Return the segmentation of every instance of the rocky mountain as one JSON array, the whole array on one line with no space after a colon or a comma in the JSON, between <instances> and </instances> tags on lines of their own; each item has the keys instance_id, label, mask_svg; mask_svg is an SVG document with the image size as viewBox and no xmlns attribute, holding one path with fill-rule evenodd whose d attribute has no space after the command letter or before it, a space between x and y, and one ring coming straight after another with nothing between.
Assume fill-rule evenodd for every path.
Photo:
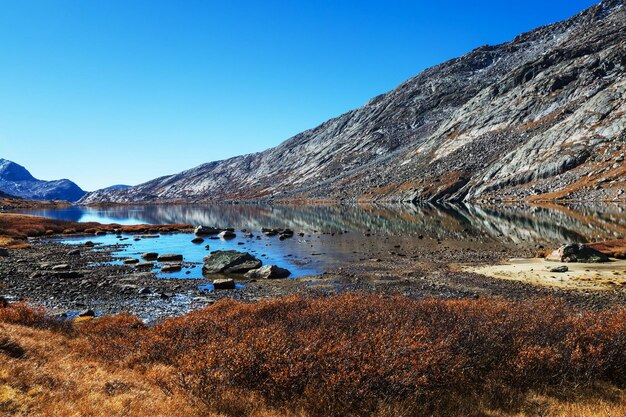
<instances>
[{"instance_id":1,"label":"rocky mountain","mask_svg":"<svg viewBox=\"0 0 626 417\"><path fill-rule=\"evenodd\" d=\"M38 200L64 200L73 202L78 200L87 193L70 180L64 179L53 181L45 181L34 178L26 168L11 161L0 159L0 191L15 196L27 199Z\"/></svg>"},{"instance_id":2,"label":"rocky mountain","mask_svg":"<svg viewBox=\"0 0 626 417\"><path fill-rule=\"evenodd\" d=\"M626 166L623 161L626 148L626 0L606 0L567 20L520 35L510 42L495 46L483 46L461 57L428 69L389 92L374 98L365 105L302 133L267 151L209 163L181 173L163 177L126 189L94 192L82 199L81 203L149 201L301 200L419 201L426 200L503 200L570 199L617 200L626 198Z\"/></svg>"}]
</instances>

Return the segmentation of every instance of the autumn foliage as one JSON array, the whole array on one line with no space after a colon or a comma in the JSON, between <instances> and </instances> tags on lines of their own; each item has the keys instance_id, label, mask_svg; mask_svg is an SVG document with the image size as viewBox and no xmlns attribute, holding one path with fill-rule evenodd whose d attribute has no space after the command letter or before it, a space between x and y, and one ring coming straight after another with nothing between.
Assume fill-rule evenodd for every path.
<instances>
[{"instance_id":1,"label":"autumn foliage","mask_svg":"<svg viewBox=\"0 0 626 417\"><path fill-rule=\"evenodd\" d=\"M254 303L226 301L150 327L128 314L105 317L68 327L66 323L46 316L43 311L18 303L0 308L0 322L52 330L61 335L86 359L107 364L115 369L139 372L168 395L181 395L207 412L229 415L265 415L258 410L279 410L290 415L326 416L331 415L486 415L476 411L484 408L517 411L531 392L554 392L562 395L599 384L623 388L626 383L626 308L598 311L578 310L553 299L515 302L491 299L455 301L418 299L401 296L343 294L334 296L296 296Z\"/></svg>"},{"instance_id":2,"label":"autumn foliage","mask_svg":"<svg viewBox=\"0 0 626 417\"><path fill-rule=\"evenodd\" d=\"M495 407L508 407L530 390L560 389L602 382L623 386L626 382L626 310L578 311L554 300L523 302L500 301L491 299L464 301L420 300L407 297L345 294L331 297L294 296L277 300L249 304L229 300L149 328L129 316L110 317L85 324L81 330L95 356L131 367L164 365L173 370L164 383L202 402L211 410L232 415L245 415L261 401L265 406L300 409L311 415L368 415L392 404L402 409L405 414L420 413L446 414L456 398L479 398Z\"/></svg>"},{"instance_id":3,"label":"autumn foliage","mask_svg":"<svg viewBox=\"0 0 626 417\"><path fill-rule=\"evenodd\" d=\"M29 237L36 237L63 234L93 234L100 231L107 232L132 233L167 233L187 230L191 230L193 226L186 224L156 225L146 225L148 224L136 225L102 224L95 222L76 222L29 215L12 214L0 213L0 237L8 238L16 240L23 240Z\"/></svg>"}]
</instances>

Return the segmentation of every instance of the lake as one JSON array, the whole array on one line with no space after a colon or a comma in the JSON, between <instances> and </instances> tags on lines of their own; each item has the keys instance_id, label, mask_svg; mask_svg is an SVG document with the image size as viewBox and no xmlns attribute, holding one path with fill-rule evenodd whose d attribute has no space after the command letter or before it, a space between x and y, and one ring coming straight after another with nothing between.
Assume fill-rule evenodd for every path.
<instances>
[{"instance_id":1,"label":"lake","mask_svg":"<svg viewBox=\"0 0 626 417\"><path fill-rule=\"evenodd\" d=\"M39 215L57 219L85 222L116 223L126 225L146 223L151 224L186 223L196 225L212 225L259 232L264 227L274 228L287 227L297 231L309 231L332 232L347 231L364 233L370 231L375 233L393 235L426 235L434 238L460 240L477 237L515 243L528 242L540 244L558 244L568 241L593 241L626 237L626 206L611 203L602 205L524 206L430 205L369 205L347 206L292 205L288 206L242 205L145 205L98 208L90 207L72 207L64 209L28 210L19 213Z\"/></svg>"}]
</instances>

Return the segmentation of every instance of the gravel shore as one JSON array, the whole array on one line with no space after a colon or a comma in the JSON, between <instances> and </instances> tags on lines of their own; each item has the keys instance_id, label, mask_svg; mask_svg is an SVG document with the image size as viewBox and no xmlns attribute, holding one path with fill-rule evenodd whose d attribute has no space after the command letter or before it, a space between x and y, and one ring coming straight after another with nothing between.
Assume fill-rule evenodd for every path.
<instances>
[{"instance_id":1,"label":"gravel shore","mask_svg":"<svg viewBox=\"0 0 626 417\"><path fill-rule=\"evenodd\" d=\"M341 291L356 291L405 294L410 296L455 299L486 297L500 297L511 299L551 296L562 298L572 304L587 308L602 308L614 305L626 305L626 291L620 288L602 291L576 291L528 284L515 281L492 278L466 271L463 267L469 265L491 265L513 257L532 256L534 248L526 246L506 245L492 241L440 241L426 237L381 235L353 233L340 235L322 234L318 236L328 254L341 250L343 254L331 268L319 275L292 279L258 280L239 280L246 286L232 290L203 291L198 287L210 283L213 279L173 279L157 278L153 272L143 272L131 266L109 264L118 245L71 247L53 239L31 239L30 248L10 251L7 257L0 257L0 294L12 299L24 299L34 304L43 305L59 313L72 315L81 310L93 310L97 315L127 312L137 315L148 321L184 313L225 298L253 301L303 292L331 293Z\"/></svg>"}]
</instances>

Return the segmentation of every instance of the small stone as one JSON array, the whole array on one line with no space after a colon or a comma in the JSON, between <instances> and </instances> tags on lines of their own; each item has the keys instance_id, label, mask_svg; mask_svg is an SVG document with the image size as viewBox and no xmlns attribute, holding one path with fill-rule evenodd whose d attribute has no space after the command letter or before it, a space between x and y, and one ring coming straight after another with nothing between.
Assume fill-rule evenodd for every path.
<instances>
[{"instance_id":1,"label":"small stone","mask_svg":"<svg viewBox=\"0 0 626 417\"><path fill-rule=\"evenodd\" d=\"M236 234L233 232L229 230L225 230L218 234L218 236L222 239L232 239L236 237Z\"/></svg>"},{"instance_id":2,"label":"small stone","mask_svg":"<svg viewBox=\"0 0 626 417\"><path fill-rule=\"evenodd\" d=\"M78 312L78 316L81 317L95 317L95 313L93 310L89 309L85 309Z\"/></svg>"},{"instance_id":3,"label":"small stone","mask_svg":"<svg viewBox=\"0 0 626 417\"><path fill-rule=\"evenodd\" d=\"M217 279L213 281L213 285L214 289L218 290L219 289L235 289L236 285L235 286L235 281L232 279Z\"/></svg>"},{"instance_id":4,"label":"small stone","mask_svg":"<svg viewBox=\"0 0 626 417\"><path fill-rule=\"evenodd\" d=\"M150 261L151 260L155 260L159 257L158 253L154 252L145 252L147 253L143 253L141 256L142 259Z\"/></svg>"},{"instance_id":5,"label":"small stone","mask_svg":"<svg viewBox=\"0 0 626 417\"><path fill-rule=\"evenodd\" d=\"M200 244L204 242L204 239L200 237L197 237L191 240L191 242L195 244Z\"/></svg>"},{"instance_id":6,"label":"small stone","mask_svg":"<svg viewBox=\"0 0 626 417\"><path fill-rule=\"evenodd\" d=\"M260 268L251 270L246 273L243 277L250 279L276 279L287 278L291 273L286 269L273 265L266 265Z\"/></svg>"},{"instance_id":7,"label":"small stone","mask_svg":"<svg viewBox=\"0 0 626 417\"><path fill-rule=\"evenodd\" d=\"M181 271L182 267L182 265L180 264L166 264L168 265L163 265L161 269L161 272L166 273L172 273L176 272Z\"/></svg>"},{"instance_id":8,"label":"small stone","mask_svg":"<svg viewBox=\"0 0 626 417\"><path fill-rule=\"evenodd\" d=\"M561 266L553 267L549 268L549 272L556 273L563 273L568 272L569 268L566 266L565 265Z\"/></svg>"},{"instance_id":9,"label":"small stone","mask_svg":"<svg viewBox=\"0 0 626 417\"><path fill-rule=\"evenodd\" d=\"M160 262L179 262L183 261L183 255L179 254L163 254L158 256L157 261Z\"/></svg>"},{"instance_id":10,"label":"small stone","mask_svg":"<svg viewBox=\"0 0 626 417\"><path fill-rule=\"evenodd\" d=\"M139 260L134 258L127 258L129 259L124 259L123 262L124 264L129 265L135 264L139 263Z\"/></svg>"}]
</instances>

